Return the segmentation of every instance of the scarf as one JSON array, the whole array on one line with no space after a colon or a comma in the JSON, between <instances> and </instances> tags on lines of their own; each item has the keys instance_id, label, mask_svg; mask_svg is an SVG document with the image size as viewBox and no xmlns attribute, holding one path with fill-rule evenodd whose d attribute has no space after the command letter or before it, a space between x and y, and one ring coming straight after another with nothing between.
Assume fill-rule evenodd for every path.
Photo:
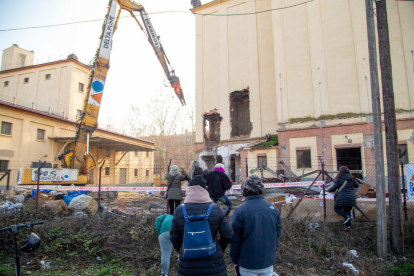
<instances>
[{"instance_id":1,"label":"scarf","mask_svg":"<svg viewBox=\"0 0 414 276\"><path fill-rule=\"evenodd\" d=\"M221 167L216 167L215 166L214 171L217 171L225 173L225 170Z\"/></svg>"}]
</instances>

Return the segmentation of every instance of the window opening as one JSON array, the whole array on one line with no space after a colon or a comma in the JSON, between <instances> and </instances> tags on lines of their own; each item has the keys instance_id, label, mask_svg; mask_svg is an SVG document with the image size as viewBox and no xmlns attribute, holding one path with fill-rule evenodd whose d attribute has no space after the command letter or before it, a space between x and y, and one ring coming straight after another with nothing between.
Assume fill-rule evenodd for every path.
<instances>
[{"instance_id":1,"label":"window opening","mask_svg":"<svg viewBox=\"0 0 414 276\"><path fill-rule=\"evenodd\" d=\"M341 166L346 166L350 170L362 170L362 165L361 148L346 148L344 149L336 149L337 163L337 167L338 171ZM363 178L362 174L357 174L353 173L353 177L354 176L358 178L363 179Z\"/></svg>"},{"instance_id":2,"label":"window opening","mask_svg":"<svg viewBox=\"0 0 414 276\"><path fill-rule=\"evenodd\" d=\"M79 82L78 90L83 92L84 90L84 84Z\"/></svg>"},{"instance_id":3,"label":"window opening","mask_svg":"<svg viewBox=\"0 0 414 276\"><path fill-rule=\"evenodd\" d=\"M267 167L267 157L265 156L257 156L257 162L258 168L262 168Z\"/></svg>"},{"instance_id":4,"label":"window opening","mask_svg":"<svg viewBox=\"0 0 414 276\"><path fill-rule=\"evenodd\" d=\"M297 168L310 168L312 167L311 160L311 150L298 150L296 151L297 163Z\"/></svg>"},{"instance_id":5,"label":"window opening","mask_svg":"<svg viewBox=\"0 0 414 276\"><path fill-rule=\"evenodd\" d=\"M136 152L135 150L134 155L137 156L138 154L137 150Z\"/></svg>"},{"instance_id":6,"label":"window opening","mask_svg":"<svg viewBox=\"0 0 414 276\"><path fill-rule=\"evenodd\" d=\"M110 149L106 149L106 152L105 157L110 157Z\"/></svg>"},{"instance_id":7,"label":"window opening","mask_svg":"<svg viewBox=\"0 0 414 276\"><path fill-rule=\"evenodd\" d=\"M29 83L29 78L24 78L24 83Z\"/></svg>"},{"instance_id":8,"label":"window opening","mask_svg":"<svg viewBox=\"0 0 414 276\"><path fill-rule=\"evenodd\" d=\"M8 87L9 85L9 81L4 81L4 87Z\"/></svg>"},{"instance_id":9,"label":"window opening","mask_svg":"<svg viewBox=\"0 0 414 276\"><path fill-rule=\"evenodd\" d=\"M41 129L37 129L37 135L36 139L39 140L44 141L45 139L45 130Z\"/></svg>"},{"instance_id":10,"label":"window opening","mask_svg":"<svg viewBox=\"0 0 414 276\"><path fill-rule=\"evenodd\" d=\"M250 136L252 129L252 124L250 120L249 95L249 89L242 89L244 90L231 92L229 97L230 105L230 115L231 133L231 137Z\"/></svg>"},{"instance_id":11,"label":"window opening","mask_svg":"<svg viewBox=\"0 0 414 276\"><path fill-rule=\"evenodd\" d=\"M12 123L4 122L2 122L1 125L1 134L10 135L11 135Z\"/></svg>"},{"instance_id":12,"label":"window opening","mask_svg":"<svg viewBox=\"0 0 414 276\"><path fill-rule=\"evenodd\" d=\"M46 74L45 76L45 80L50 80L51 78L51 74Z\"/></svg>"},{"instance_id":13,"label":"window opening","mask_svg":"<svg viewBox=\"0 0 414 276\"><path fill-rule=\"evenodd\" d=\"M150 176L149 175L149 170L146 170L146 177Z\"/></svg>"},{"instance_id":14,"label":"window opening","mask_svg":"<svg viewBox=\"0 0 414 276\"><path fill-rule=\"evenodd\" d=\"M137 177L138 175L138 169L134 169L134 176Z\"/></svg>"},{"instance_id":15,"label":"window opening","mask_svg":"<svg viewBox=\"0 0 414 276\"><path fill-rule=\"evenodd\" d=\"M3 172L8 170L8 165L9 161L7 160L0 160L0 171L4 171Z\"/></svg>"},{"instance_id":16,"label":"window opening","mask_svg":"<svg viewBox=\"0 0 414 276\"><path fill-rule=\"evenodd\" d=\"M203 119L203 130L204 142L205 150L209 151L213 151L214 148L217 147L220 142L220 123L222 119L221 115L217 112L217 108L213 110L204 114Z\"/></svg>"},{"instance_id":17,"label":"window opening","mask_svg":"<svg viewBox=\"0 0 414 276\"><path fill-rule=\"evenodd\" d=\"M105 167L105 174L106 176L110 175L110 168L109 167Z\"/></svg>"},{"instance_id":18,"label":"window opening","mask_svg":"<svg viewBox=\"0 0 414 276\"><path fill-rule=\"evenodd\" d=\"M398 145L398 152L399 162L404 164L408 164L409 163L408 160L409 160L408 155L407 144L401 144L403 145Z\"/></svg>"},{"instance_id":19,"label":"window opening","mask_svg":"<svg viewBox=\"0 0 414 276\"><path fill-rule=\"evenodd\" d=\"M149 155L149 152L147 150L146 152L146 157L150 156Z\"/></svg>"},{"instance_id":20,"label":"window opening","mask_svg":"<svg viewBox=\"0 0 414 276\"><path fill-rule=\"evenodd\" d=\"M82 111L78 109L77 112L77 119L80 119L81 117Z\"/></svg>"}]
</instances>

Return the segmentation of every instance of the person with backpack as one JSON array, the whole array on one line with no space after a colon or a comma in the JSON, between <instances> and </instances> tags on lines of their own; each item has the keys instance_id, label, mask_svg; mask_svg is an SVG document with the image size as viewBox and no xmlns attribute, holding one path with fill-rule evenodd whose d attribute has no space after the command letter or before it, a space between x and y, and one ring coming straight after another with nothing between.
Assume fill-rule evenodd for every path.
<instances>
[{"instance_id":1,"label":"person with backpack","mask_svg":"<svg viewBox=\"0 0 414 276\"><path fill-rule=\"evenodd\" d=\"M232 207L232 203L225 194L227 190L231 189L232 183L229 178L225 173L224 166L221 162L215 165L214 171L209 172L206 178L208 190L210 197L215 204L218 201L220 201L227 206L225 213L225 216L228 217Z\"/></svg>"},{"instance_id":2,"label":"person with backpack","mask_svg":"<svg viewBox=\"0 0 414 276\"><path fill-rule=\"evenodd\" d=\"M344 217L345 221L343 223L347 231L351 231L351 213L352 207L356 206L356 195L354 189L360 186L351 174L349 170L346 166L341 166L337 175L334 182L333 186L328 189L328 192L335 192L335 204L334 209L337 214Z\"/></svg>"},{"instance_id":3,"label":"person with backpack","mask_svg":"<svg viewBox=\"0 0 414 276\"><path fill-rule=\"evenodd\" d=\"M274 205L266 201L263 194L264 188L259 177L251 174L243 183L241 187L242 194L246 199L245 203L237 207L232 216L231 222L234 232L230 246L230 257L235 266L236 270L243 276L252 276L256 275L265 276L278 275L272 271L276 260L276 253L278 249L282 226L279 211Z\"/></svg>"},{"instance_id":4,"label":"person with backpack","mask_svg":"<svg viewBox=\"0 0 414 276\"><path fill-rule=\"evenodd\" d=\"M161 258L161 276L167 276L170 265L170 259L172 248L172 244L170 240L170 232L173 215L165 214L158 217L155 222L156 228L157 233L160 246L162 255Z\"/></svg>"},{"instance_id":5,"label":"person with backpack","mask_svg":"<svg viewBox=\"0 0 414 276\"><path fill-rule=\"evenodd\" d=\"M178 272L179 276L201 275L206 276L227 276L227 271L223 253L230 242L233 234L232 228L225 216L223 211L218 205L213 203L206 189L206 182L202 176L196 176L190 181L184 203L177 208L172 221L172 226L170 232L170 238L174 248L179 253Z\"/></svg>"},{"instance_id":6,"label":"person with backpack","mask_svg":"<svg viewBox=\"0 0 414 276\"><path fill-rule=\"evenodd\" d=\"M179 173L179 169L177 165L173 165L171 168L170 172L166 175L166 180L168 181L168 185L166 193L166 198L168 202L169 206L169 214L173 216L174 212L179 205L183 198L182 196L181 183L183 181L187 179L187 175L180 175Z\"/></svg>"}]
</instances>

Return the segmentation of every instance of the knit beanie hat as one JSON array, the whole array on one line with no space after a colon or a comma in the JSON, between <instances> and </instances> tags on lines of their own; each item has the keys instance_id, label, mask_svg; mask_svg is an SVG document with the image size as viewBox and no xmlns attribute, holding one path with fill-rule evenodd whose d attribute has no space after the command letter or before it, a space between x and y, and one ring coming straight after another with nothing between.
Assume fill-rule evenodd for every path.
<instances>
[{"instance_id":1,"label":"knit beanie hat","mask_svg":"<svg viewBox=\"0 0 414 276\"><path fill-rule=\"evenodd\" d=\"M196 176L192 179L191 180L188 185L189 186L200 186L205 189L207 190L206 183L206 181L202 176L198 175Z\"/></svg>"},{"instance_id":2,"label":"knit beanie hat","mask_svg":"<svg viewBox=\"0 0 414 276\"><path fill-rule=\"evenodd\" d=\"M221 163L217 163L215 166L215 168L220 168L224 169L224 165Z\"/></svg>"},{"instance_id":3,"label":"knit beanie hat","mask_svg":"<svg viewBox=\"0 0 414 276\"><path fill-rule=\"evenodd\" d=\"M179 170L177 165L173 165L171 168L171 171L174 172L178 172L178 170Z\"/></svg>"},{"instance_id":4,"label":"knit beanie hat","mask_svg":"<svg viewBox=\"0 0 414 276\"><path fill-rule=\"evenodd\" d=\"M263 194L264 189L264 185L261 183L261 179L255 175L251 175L245 180L241 186L242 193L244 197L250 196L253 195L259 195Z\"/></svg>"}]
</instances>

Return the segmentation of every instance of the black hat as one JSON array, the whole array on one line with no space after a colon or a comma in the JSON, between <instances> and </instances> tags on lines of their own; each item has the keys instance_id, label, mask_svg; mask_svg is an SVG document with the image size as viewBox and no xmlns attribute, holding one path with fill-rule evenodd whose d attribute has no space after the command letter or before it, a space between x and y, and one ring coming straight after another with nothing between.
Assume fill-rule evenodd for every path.
<instances>
[{"instance_id":1,"label":"black hat","mask_svg":"<svg viewBox=\"0 0 414 276\"><path fill-rule=\"evenodd\" d=\"M202 176L198 175L191 179L191 180L188 185L189 186L198 186L196 185L203 187L201 188L207 189L206 186L206 181Z\"/></svg>"}]
</instances>

